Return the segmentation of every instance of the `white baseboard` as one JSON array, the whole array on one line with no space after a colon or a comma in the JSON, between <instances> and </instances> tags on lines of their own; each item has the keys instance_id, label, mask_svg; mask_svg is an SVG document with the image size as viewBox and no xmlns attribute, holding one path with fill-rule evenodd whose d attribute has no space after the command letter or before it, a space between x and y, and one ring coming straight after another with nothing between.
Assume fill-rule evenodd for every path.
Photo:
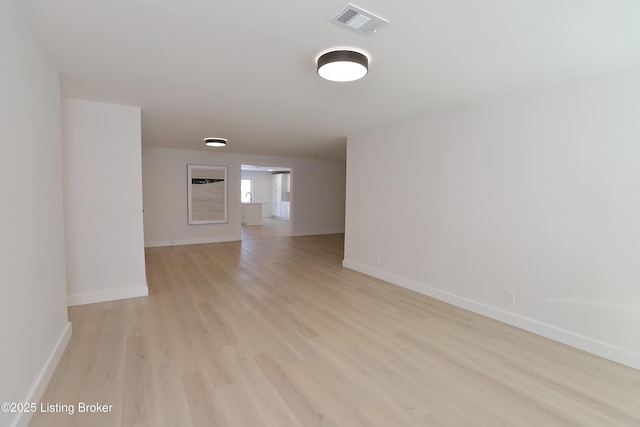
<instances>
[{"instance_id":1,"label":"white baseboard","mask_svg":"<svg viewBox=\"0 0 640 427\"><path fill-rule=\"evenodd\" d=\"M307 236L316 235L337 234L344 234L345 230L344 228L338 228L334 229L330 229L316 230L297 232L291 235L296 236Z\"/></svg>"},{"instance_id":2,"label":"white baseboard","mask_svg":"<svg viewBox=\"0 0 640 427\"><path fill-rule=\"evenodd\" d=\"M453 305L536 334L599 356L636 369L640 370L640 355L610 345L545 323L509 312L453 294L398 276L347 260L343 260L344 267L357 271L437 299Z\"/></svg>"},{"instance_id":3,"label":"white baseboard","mask_svg":"<svg viewBox=\"0 0 640 427\"><path fill-rule=\"evenodd\" d=\"M72 335L72 326L69 321L64 328L57 342L47 360L43 368L31 389L23 402L39 402L42 398L47 387ZM10 427L27 427L32 417L33 413L24 412L17 415Z\"/></svg>"},{"instance_id":4,"label":"white baseboard","mask_svg":"<svg viewBox=\"0 0 640 427\"><path fill-rule=\"evenodd\" d=\"M196 244L218 243L223 242L236 241L241 240L241 236L239 235L229 236L215 237L192 239L173 240L161 241L151 241L144 244L145 248L157 247L176 246Z\"/></svg>"},{"instance_id":5,"label":"white baseboard","mask_svg":"<svg viewBox=\"0 0 640 427\"><path fill-rule=\"evenodd\" d=\"M159 247L176 246L198 244L219 243L223 242L238 241L242 239L240 235L235 236L227 236L211 238L188 239L168 241L151 241L144 244L145 248ZM306 236L313 235L336 234L342 234L345 232L344 228L337 228L335 229L329 229L305 231L292 234L292 236Z\"/></svg>"},{"instance_id":6,"label":"white baseboard","mask_svg":"<svg viewBox=\"0 0 640 427\"><path fill-rule=\"evenodd\" d=\"M94 292L68 295L67 298L67 306L73 306L96 303L110 301L132 298L139 297L148 296L148 287L146 284L142 286L112 289Z\"/></svg>"}]
</instances>

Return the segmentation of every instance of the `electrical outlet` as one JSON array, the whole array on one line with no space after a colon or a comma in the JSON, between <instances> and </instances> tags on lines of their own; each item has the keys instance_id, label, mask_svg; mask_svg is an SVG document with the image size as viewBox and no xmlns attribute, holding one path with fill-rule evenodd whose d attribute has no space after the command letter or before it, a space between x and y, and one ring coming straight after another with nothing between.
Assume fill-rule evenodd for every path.
<instances>
[{"instance_id":1,"label":"electrical outlet","mask_svg":"<svg viewBox=\"0 0 640 427\"><path fill-rule=\"evenodd\" d=\"M511 304L515 304L516 295L515 291L509 290L508 289L505 293L505 299L506 303Z\"/></svg>"},{"instance_id":2,"label":"electrical outlet","mask_svg":"<svg viewBox=\"0 0 640 427\"><path fill-rule=\"evenodd\" d=\"M376 263L377 265L381 265L381 258L382 257L378 256L376 258Z\"/></svg>"}]
</instances>

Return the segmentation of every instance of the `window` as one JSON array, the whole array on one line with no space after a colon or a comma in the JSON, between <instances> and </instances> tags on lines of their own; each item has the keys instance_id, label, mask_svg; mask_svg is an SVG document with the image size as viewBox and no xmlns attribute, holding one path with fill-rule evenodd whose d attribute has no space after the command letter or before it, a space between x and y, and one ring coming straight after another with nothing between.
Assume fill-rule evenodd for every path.
<instances>
[{"instance_id":1,"label":"window","mask_svg":"<svg viewBox=\"0 0 640 427\"><path fill-rule=\"evenodd\" d=\"M253 201L252 198L252 179L241 179L241 202L244 203L249 203Z\"/></svg>"}]
</instances>

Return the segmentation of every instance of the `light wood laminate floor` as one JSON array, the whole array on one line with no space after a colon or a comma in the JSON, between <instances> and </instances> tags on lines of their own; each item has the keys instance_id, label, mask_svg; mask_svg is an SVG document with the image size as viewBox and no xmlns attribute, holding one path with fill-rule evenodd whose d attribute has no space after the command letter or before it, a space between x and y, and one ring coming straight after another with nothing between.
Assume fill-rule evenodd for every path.
<instances>
[{"instance_id":1,"label":"light wood laminate floor","mask_svg":"<svg viewBox=\"0 0 640 427\"><path fill-rule=\"evenodd\" d=\"M283 237L291 235L290 228L290 221L274 218L264 217L262 225L243 225L241 231L241 239L244 240L262 238Z\"/></svg>"},{"instance_id":2,"label":"light wood laminate floor","mask_svg":"<svg viewBox=\"0 0 640 427\"><path fill-rule=\"evenodd\" d=\"M640 372L341 267L343 236L339 235L261 239L224 243L146 249L150 297L69 308L74 333L42 402L70 404L99 402L114 405L110 414L35 414L32 427L117 426L223 426L238 427L387 426L518 426L640 426Z\"/></svg>"}]
</instances>

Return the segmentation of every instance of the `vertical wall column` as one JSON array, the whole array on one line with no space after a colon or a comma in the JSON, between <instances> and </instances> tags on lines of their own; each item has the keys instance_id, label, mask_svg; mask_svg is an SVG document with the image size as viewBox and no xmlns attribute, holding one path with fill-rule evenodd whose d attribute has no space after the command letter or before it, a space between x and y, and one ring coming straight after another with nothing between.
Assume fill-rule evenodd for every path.
<instances>
[{"instance_id":1,"label":"vertical wall column","mask_svg":"<svg viewBox=\"0 0 640 427\"><path fill-rule=\"evenodd\" d=\"M64 100L62 115L64 196L68 287L68 305L76 305L148 295L145 270L142 201L141 136L141 108L75 100Z\"/></svg>"}]
</instances>

